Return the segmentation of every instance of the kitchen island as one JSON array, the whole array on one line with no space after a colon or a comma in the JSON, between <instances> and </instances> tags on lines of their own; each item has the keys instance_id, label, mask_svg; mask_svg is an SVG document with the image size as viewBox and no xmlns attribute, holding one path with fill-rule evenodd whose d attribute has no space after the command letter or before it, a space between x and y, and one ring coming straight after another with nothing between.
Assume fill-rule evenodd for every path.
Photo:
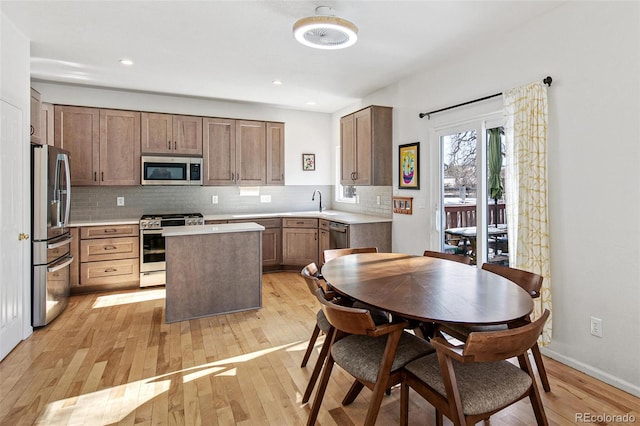
<instances>
[{"instance_id":1,"label":"kitchen island","mask_svg":"<svg viewBox=\"0 0 640 426\"><path fill-rule=\"evenodd\" d=\"M165 229L162 234L166 240L166 322L173 322L220 314L262 308L261 286L262 282L262 232L266 228L255 223L235 223L229 224L172 227Z\"/></svg>"}]
</instances>

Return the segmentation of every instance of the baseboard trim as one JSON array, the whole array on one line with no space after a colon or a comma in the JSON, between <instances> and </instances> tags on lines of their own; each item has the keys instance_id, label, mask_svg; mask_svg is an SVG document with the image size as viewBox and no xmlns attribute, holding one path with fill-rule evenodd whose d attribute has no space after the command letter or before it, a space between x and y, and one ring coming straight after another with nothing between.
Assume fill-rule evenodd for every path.
<instances>
[{"instance_id":1,"label":"baseboard trim","mask_svg":"<svg viewBox=\"0 0 640 426\"><path fill-rule=\"evenodd\" d=\"M589 365L576 360L576 359L569 357L543 347L541 347L541 353L546 356L595 378L603 382L629 393L637 397L640 397L640 386L635 385Z\"/></svg>"}]
</instances>

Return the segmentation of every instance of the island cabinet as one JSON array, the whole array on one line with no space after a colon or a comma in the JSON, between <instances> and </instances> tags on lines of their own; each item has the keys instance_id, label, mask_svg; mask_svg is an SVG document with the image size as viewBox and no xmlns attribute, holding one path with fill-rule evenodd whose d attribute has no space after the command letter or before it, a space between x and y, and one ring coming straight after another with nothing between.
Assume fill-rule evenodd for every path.
<instances>
[{"instance_id":1,"label":"island cabinet","mask_svg":"<svg viewBox=\"0 0 640 426\"><path fill-rule=\"evenodd\" d=\"M302 267L312 262L318 263L319 238L318 231L318 219L314 218L283 218L282 226L283 252L283 257L282 261L283 265L293 267Z\"/></svg>"},{"instance_id":2,"label":"island cabinet","mask_svg":"<svg viewBox=\"0 0 640 426\"><path fill-rule=\"evenodd\" d=\"M392 107L371 106L341 118L340 123L341 151L341 185L369 185L382 186L392 185Z\"/></svg>"},{"instance_id":3,"label":"island cabinet","mask_svg":"<svg viewBox=\"0 0 640 426\"><path fill-rule=\"evenodd\" d=\"M349 247L377 247L379 252L387 253L392 251L392 222L376 222L374 223L357 223L349 225Z\"/></svg>"},{"instance_id":4,"label":"island cabinet","mask_svg":"<svg viewBox=\"0 0 640 426\"><path fill-rule=\"evenodd\" d=\"M282 257L282 218L267 218L265 219L247 219L229 220L228 223L257 223L265 228L262 234L262 260L263 272L266 272L280 269Z\"/></svg>"},{"instance_id":5,"label":"island cabinet","mask_svg":"<svg viewBox=\"0 0 640 426\"><path fill-rule=\"evenodd\" d=\"M203 121L202 117L143 112L141 114L141 151L145 154L168 154L201 156L203 153Z\"/></svg>"},{"instance_id":6,"label":"island cabinet","mask_svg":"<svg viewBox=\"0 0 640 426\"><path fill-rule=\"evenodd\" d=\"M261 238L263 227L254 223L231 223L215 225L172 227L163 230L165 240L167 273L166 292L166 322L180 321L212 315L262 308L262 289Z\"/></svg>"},{"instance_id":7,"label":"island cabinet","mask_svg":"<svg viewBox=\"0 0 640 426\"><path fill-rule=\"evenodd\" d=\"M54 110L54 121L55 145L70 152L71 184L77 186L140 185L140 112L56 105Z\"/></svg>"},{"instance_id":8,"label":"island cabinet","mask_svg":"<svg viewBox=\"0 0 640 426\"><path fill-rule=\"evenodd\" d=\"M80 277L79 282L75 288L71 287L73 292L80 292L99 291L138 287L140 278L139 271L139 254L140 246L138 225L111 225L107 226L89 226L80 228L79 256L80 260Z\"/></svg>"}]
</instances>

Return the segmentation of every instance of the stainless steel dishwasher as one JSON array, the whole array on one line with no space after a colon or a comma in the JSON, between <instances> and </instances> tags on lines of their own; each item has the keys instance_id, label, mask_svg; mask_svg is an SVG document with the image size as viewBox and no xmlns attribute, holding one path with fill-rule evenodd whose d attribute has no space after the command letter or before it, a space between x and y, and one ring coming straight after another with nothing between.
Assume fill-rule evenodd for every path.
<instances>
[{"instance_id":1,"label":"stainless steel dishwasher","mask_svg":"<svg viewBox=\"0 0 640 426\"><path fill-rule=\"evenodd\" d=\"M329 222L329 231L330 249L347 248L349 247L349 225L336 222Z\"/></svg>"}]
</instances>

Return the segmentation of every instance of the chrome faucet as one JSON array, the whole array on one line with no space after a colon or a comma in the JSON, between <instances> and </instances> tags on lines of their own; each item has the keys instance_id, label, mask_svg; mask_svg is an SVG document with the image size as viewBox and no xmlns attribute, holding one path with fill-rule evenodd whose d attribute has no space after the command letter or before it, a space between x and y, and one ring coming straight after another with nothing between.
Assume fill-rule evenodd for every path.
<instances>
[{"instance_id":1,"label":"chrome faucet","mask_svg":"<svg viewBox=\"0 0 640 426\"><path fill-rule=\"evenodd\" d=\"M319 212L321 213L324 207L322 203L322 194L320 190L315 190L312 196L312 201L315 201L315 197L316 193L319 194Z\"/></svg>"}]
</instances>

